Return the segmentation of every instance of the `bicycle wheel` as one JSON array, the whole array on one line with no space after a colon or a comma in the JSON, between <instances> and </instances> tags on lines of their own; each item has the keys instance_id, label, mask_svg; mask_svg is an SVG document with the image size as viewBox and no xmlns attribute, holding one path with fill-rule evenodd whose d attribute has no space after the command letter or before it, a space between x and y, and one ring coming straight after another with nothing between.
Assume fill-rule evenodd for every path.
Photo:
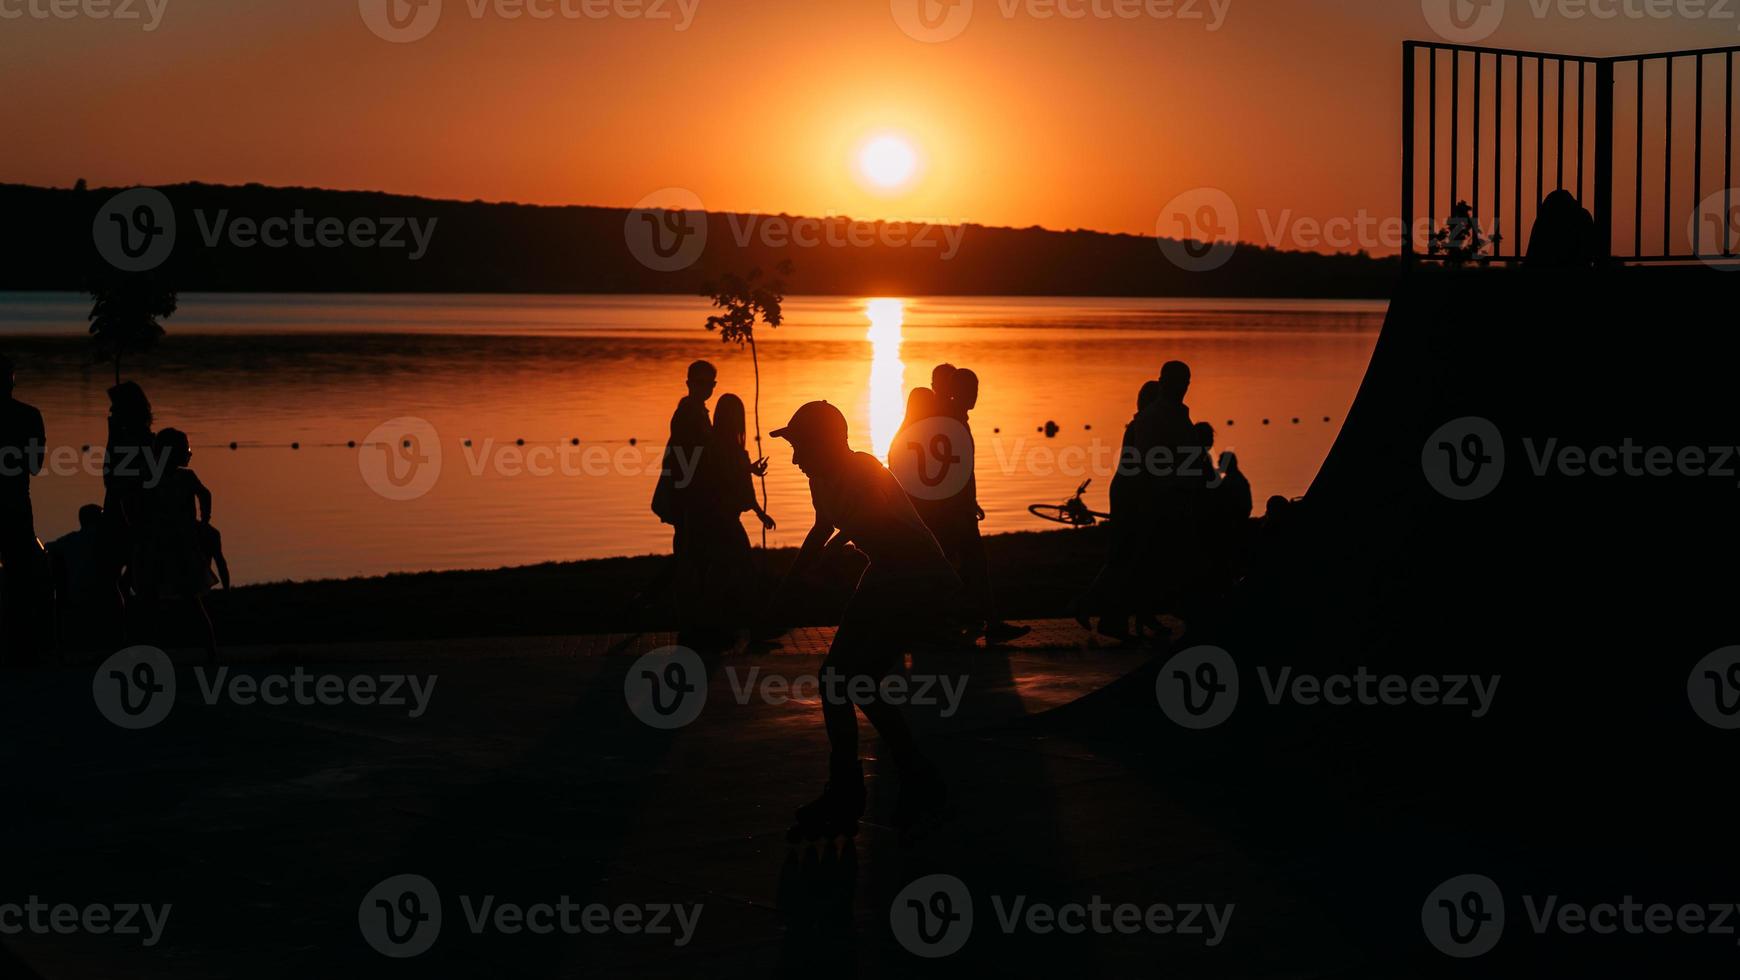
<instances>
[{"instance_id":1,"label":"bicycle wheel","mask_svg":"<svg viewBox=\"0 0 1740 980\"><path fill-rule=\"evenodd\" d=\"M1071 526L1082 526L1082 524L1067 507L1059 505L1044 505L1037 504L1029 506L1028 510L1034 516L1044 520Z\"/></svg>"}]
</instances>

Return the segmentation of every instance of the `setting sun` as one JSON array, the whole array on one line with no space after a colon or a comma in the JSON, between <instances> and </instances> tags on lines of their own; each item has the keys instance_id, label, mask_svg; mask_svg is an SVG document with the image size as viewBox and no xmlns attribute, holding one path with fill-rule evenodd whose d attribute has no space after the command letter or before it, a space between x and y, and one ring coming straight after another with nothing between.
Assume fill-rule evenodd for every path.
<instances>
[{"instance_id":1,"label":"setting sun","mask_svg":"<svg viewBox=\"0 0 1740 980\"><path fill-rule=\"evenodd\" d=\"M916 152L907 140L896 136L883 136L872 140L863 147L859 154L858 163L860 172L872 185L883 189L896 189L908 183L917 169L918 159Z\"/></svg>"}]
</instances>

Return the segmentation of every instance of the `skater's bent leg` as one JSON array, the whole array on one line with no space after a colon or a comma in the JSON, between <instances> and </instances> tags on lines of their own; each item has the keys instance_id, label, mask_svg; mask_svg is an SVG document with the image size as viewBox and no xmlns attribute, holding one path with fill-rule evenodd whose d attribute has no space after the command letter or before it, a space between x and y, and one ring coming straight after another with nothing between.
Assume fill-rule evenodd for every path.
<instances>
[{"instance_id":1,"label":"skater's bent leg","mask_svg":"<svg viewBox=\"0 0 1740 980\"><path fill-rule=\"evenodd\" d=\"M856 764L859 757L858 727L854 707L860 709L877 732L897 766L903 766L916 755L915 742L910 729L898 708L881 699L880 684L902 652L900 633L873 626L879 615L853 615L849 611L823 664L823 712L831 749L831 764L836 768Z\"/></svg>"},{"instance_id":2,"label":"skater's bent leg","mask_svg":"<svg viewBox=\"0 0 1740 980\"><path fill-rule=\"evenodd\" d=\"M877 696L871 696L863 701L859 706L873 727L898 768L904 770L909 768L918 755L915 740L908 724L898 708L882 700Z\"/></svg>"},{"instance_id":3,"label":"skater's bent leg","mask_svg":"<svg viewBox=\"0 0 1740 980\"><path fill-rule=\"evenodd\" d=\"M870 635L868 630L848 621L839 628L821 667L823 720L830 746L830 769L838 770L849 764L856 765L859 758L859 733L854 704L847 694L868 656Z\"/></svg>"}]
</instances>

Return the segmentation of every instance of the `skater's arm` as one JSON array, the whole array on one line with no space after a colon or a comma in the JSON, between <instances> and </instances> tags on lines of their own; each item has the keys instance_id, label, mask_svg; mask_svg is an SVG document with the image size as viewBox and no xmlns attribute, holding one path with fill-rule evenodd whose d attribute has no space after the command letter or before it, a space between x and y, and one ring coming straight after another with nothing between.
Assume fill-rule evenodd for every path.
<instances>
[{"instance_id":1,"label":"skater's arm","mask_svg":"<svg viewBox=\"0 0 1740 980\"><path fill-rule=\"evenodd\" d=\"M817 523L807 535L793 564L787 577L791 578L808 574L809 570L819 561L829 543L829 537L833 532L833 528L825 523Z\"/></svg>"},{"instance_id":2,"label":"skater's arm","mask_svg":"<svg viewBox=\"0 0 1740 980\"><path fill-rule=\"evenodd\" d=\"M821 553L821 561L833 561L850 543L849 536L843 530L826 543Z\"/></svg>"},{"instance_id":3,"label":"skater's arm","mask_svg":"<svg viewBox=\"0 0 1740 980\"><path fill-rule=\"evenodd\" d=\"M825 523L819 521L807 535L796 558L769 598L769 614L775 615L784 608L791 583L808 573L809 569L815 565L833 529Z\"/></svg>"}]
</instances>

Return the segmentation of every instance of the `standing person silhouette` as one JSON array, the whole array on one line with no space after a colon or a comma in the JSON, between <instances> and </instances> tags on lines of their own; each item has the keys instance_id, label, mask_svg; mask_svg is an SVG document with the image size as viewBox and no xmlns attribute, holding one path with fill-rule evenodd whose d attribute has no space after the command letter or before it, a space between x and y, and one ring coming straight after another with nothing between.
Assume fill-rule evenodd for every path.
<instances>
[{"instance_id":1,"label":"standing person silhouette","mask_svg":"<svg viewBox=\"0 0 1740 980\"><path fill-rule=\"evenodd\" d=\"M898 455L910 451L909 435L918 424L943 414L942 404L933 388L915 387L908 394L905 416L891 444L887 464L892 472L898 469ZM945 519L949 502L909 494L908 498L921 519L941 544Z\"/></svg>"},{"instance_id":2,"label":"standing person silhouette","mask_svg":"<svg viewBox=\"0 0 1740 980\"><path fill-rule=\"evenodd\" d=\"M1251 484L1241 471L1235 453L1228 451L1220 454L1210 473L1207 488L1200 498L1200 506L1194 522L1199 543L1200 581L1193 597L1195 603L1218 602L1235 582L1240 571L1244 539L1253 507ZM1205 459L1212 459L1216 433L1211 423L1199 422L1195 426L1197 445L1201 447Z\"/></svg>"},{"instance_id":3,"label":"standing person silhouette","mask_svg":"<svg viewBox=\"0 0 1740 980\"><path fill-rule=\"evenodd\" d=\"M753 512L764 528L774 530L777 524L756 499L753 477L766 473L767 460L751 461L746 448L746 414L743 400L728 392L718 397L710 435L698 466L685 517L688 539L679 563L679 595L688 600L681 626L694 634L696 641L716 651L734 646L738 628L747 626L760 590L750 540L742 525L742 513Z\"/></svg>"},{"instance_id":4,"label":"standing person silhouette","mask_svg":"<svg viewBox=\"0 0 1740 980\"><path fill-rule=\"evenodd\" d=\"M110 409L103 467L104 498L99 551L103 591L108 597L110 620L105 629L113 643L127 636L127 586L122 572L135 562L139 530L144 526L146 487L158 465L155 461L154 413L142 388L134 382L124 382L109 389Z\"/></svg>"},{"instance_id":5,"label":"standing person silhouette","mask_svg":"<svg viewBox=\"0 0 1740 980\"><path fill-rule=\"evenodd\" d=\"M202 598L217 581L211 570L212 561L204 529L211 526L213 496L190 467L192 453L187 436L178 429L166 428L157 434L155 449L162 471L149 482L145 498L144 524L138 529L139 548L133 576L135 588L150 609L153 630L167 647L166 608L179 602L187 605L199 627L209 666L217 666L218 652L212 623Z\"/></svg>"},{"instance_id":6,"label":"standing person silhouette","mask_svg":"<svg viewBox=\"0 0 1740 980\"><path fill-rule=\"evenodd\" d=\"M851 543L870 560L846 609L821 671L824 726L830 743L829 780L820 798L797 809L793 840L855 834L866 800L854 703L874 727L898 768L901 786L893 824L905 834L941 814L947 793L937 769L921 755L900 710L881 697L880 681L900 663L911 644L943 632L961 589L960 581L893 475L876 458L849 448L847 422L837 408L825 402L810 402L799 408L786 426L771 433L793 444L793 462L809 479L816 519L774 600L774 610L781 608L792 582L807 575L818 563Z\"/></svg>"},{"instance_id":7,"label":"standing person silhouette","mask_svg":"<svg viewBox=\"0 0 1740 980\"><path fill-rule=\"evenodd\" d=\"M40 621L48 609L48 572L45 554L36 536L29 481L41 472L47 444L41 412L15 398L15 362L0 354L0 566L4 567L3 601L0 605L0 663L22 663L33 659L42 648L46 624Z\"/></svg>"},{"instance_id":8,"label":"standing person silhouette","mask_svg":"<svg viewBox=\"0 0 1740 980\"><path fill-rule=\"evenodd\" d=\"M990 576L988 556L979 526L986 516L977 498L976 472L970 475L963 490L945 502L943 529L937 536L946 556L956 565L966 591L966 600L975 620L974 631L982 629L988 644L1006 643L1030 633L1031 628L1008 623L998 619ZM947 380L950 396L945 407L946 413L960 423L968 442L964 458L977 459L970 425L970 413L976 406L979 395L979 378L973 370L953 369Z\"/></svg>"},{"instance_id":9,"label":"standing person silhouette","mask_svg":"<svg viewBox=\"0 0 1740 980\"><path fill-rule=\"evenodd\" d=\"M1200 550L1203 540L1200 525L1209 484L1213 478L1212 461L1201 443L1185 399L1191 383L1191 369L1182 361L1170 361L1162 366L1157 398L1148 408L1152 445L1164 450L1171 464L1151 476L1147 488L1150 518L1146 523L1147 541L1141 546L1143 599L1138 609L1158 633L1163 629L1153 614L1188 612L1201 577Z\"/></svg>"},{"instance_id":10,"label":"standing person silhouette","mask_svg":"<svg viewBox=\"0 0 1740 980\"><path fill-rule=\"evenodd\" d=\"M1149 539L1149 453L1154 444L1151 409L1160 397L1160 382L1148 381L1139 390L1136 412L1125 428L1117 466L1109 485L1110 519L1108 556L1086 593L1078 602L1076 621L1085 629L1095 629L1093 618L1098 616L1097 632L1121 643L1135 640L1129 629L1143 551Z\"/></svg>"},{"instance_id":11,"label":"standing person silhouette","mask_svg":"<svg viewBox=\"0 0 1740 980\"><path fill-rule=\"evenodd\" d=\"M710 362L699 359L688 366L686 378L687 394L679 402L670 420L669 433L651 508L660 521L673 526L672 556L643 594L650 597L665 593L678 576L687 539L686 514L693 483L703 450L710 438L712 428L707 405L717 385L717 370Z\"/></svg>"}]
</instances>

